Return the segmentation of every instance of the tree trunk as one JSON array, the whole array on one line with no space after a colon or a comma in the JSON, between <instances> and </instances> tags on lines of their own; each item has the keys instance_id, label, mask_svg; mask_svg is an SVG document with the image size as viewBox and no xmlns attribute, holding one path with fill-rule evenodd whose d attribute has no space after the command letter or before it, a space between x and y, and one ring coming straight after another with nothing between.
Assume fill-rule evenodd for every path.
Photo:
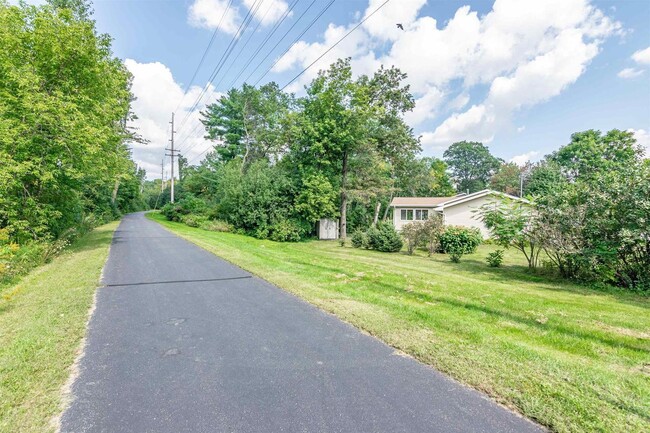
<instances>
[{"instance_id":1,"label":"tree trunk","mask_svg":"<svg viewBox=\"0 0 650 433\"><path fill-rule=\"evenodd\" d=\"M373 222L373 226L376 226L378 222L379 213L381 209L381 202L379 201L377 201L374 214Z\"/></svg>"},{"instance_id":2,"label":"tree trunk","mask_svg":"<svg viewBox=\"0 0 650 433\"><path fill-rule=\"evenodd\" d=\"M340 231L339 233L340 239L345 240L347 236L347 194L346 187L348 167L348 155L345 151L343 157L342 171L341 194L340 217Z\"/></svg>"},{"instance_id":3,"label":"tree trunk","mask_svg":"<svg viewBox=\"0 0 650 433\"><path fill-rule=\"evenodd\" d=\"M392 192L391 192L389 200L389 205L385 208L383 216L382 221L384 221L387 219L389 210L390 208L390 203L392 202L393 194Z\"/></svg>"},{"instance_id":4,"label":"tree trunk","mask_svg":"<svg viewBox=\"0 0 650 433\"><path fill-rule=\"evenodd\" d=\"M119 179L116 179L115 182L114 187L111 198L111 203L114 207L115 205L115 204L118 192L120 182Z\"/></svg>"}]
</instances>

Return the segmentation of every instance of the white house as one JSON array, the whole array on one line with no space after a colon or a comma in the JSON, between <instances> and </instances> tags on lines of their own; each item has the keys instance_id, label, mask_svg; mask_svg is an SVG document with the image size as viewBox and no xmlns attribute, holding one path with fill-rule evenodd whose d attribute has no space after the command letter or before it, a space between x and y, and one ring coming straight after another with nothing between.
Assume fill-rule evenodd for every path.
<instances>
[{"instance_id":1,"label":"white house","mask_svg":"<svg viewBox=\"0 0 650 433\"><path fill-rule=\"evenodd\" d=\"M485 204L494 202L506 198L514 200L524 200L514 196L492 190L487 189L470 194L465 194L449 197L394 197L390 204L393 209L393 222L396 229L400 230L403 225L416 221L426 220L434 211L442 215L444 224L479 228L484 238L489 237L489 231L480 219L477 210Z\"/></svg>"}]
</instances>

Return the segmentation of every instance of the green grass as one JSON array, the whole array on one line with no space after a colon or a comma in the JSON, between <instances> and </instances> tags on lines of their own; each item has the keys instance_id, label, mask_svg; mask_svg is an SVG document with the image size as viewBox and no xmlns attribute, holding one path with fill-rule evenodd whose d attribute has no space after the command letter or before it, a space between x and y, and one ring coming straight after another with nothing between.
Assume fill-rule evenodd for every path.
<instances>
[{"instance_id":1,"label":"green grass","mask_svg":"<svg viewBox=\"0 0 650 433\"><path fill-rule=\"evenodd\" d=\"M54 431L53 418L59 414L62 408L62 388L70 374L70 367L73 363L85 332L87 317L107 254L113 232L117 226L117 221L95 229L50 263L34 270L12 286L4 288L0 297L0 432L39 432Z\"/></svg>"},{"instance_id":2,"label":"green grass","mask_svg":"<svg viewBox=\"0 0 650 433\"><path fill-rule=\"evenodd\" d=\"M650 303L648 299L622 292L595 291L548 276L532 274L525 268L523 259L514 251L506 251L503 269L488 268L484 257L495 247L482 245L476 254L465 256L460 264L451 263L444 254L429 259L422 254L412 257L401 253L390 254L338 246L338 242L277 243L234 234L210 232L167 221L160 214L148 214L151 218L185 238L365 330L391 345L476 388L557 432L650 432Z\"/></svg>"}]
</instances>

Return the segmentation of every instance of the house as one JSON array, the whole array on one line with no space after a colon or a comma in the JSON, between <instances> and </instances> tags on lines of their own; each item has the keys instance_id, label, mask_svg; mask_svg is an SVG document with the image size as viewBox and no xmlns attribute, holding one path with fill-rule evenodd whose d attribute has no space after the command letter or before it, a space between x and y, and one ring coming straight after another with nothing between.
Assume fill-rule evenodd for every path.
<instances>
[{"instance_id":1,"label":"house","mask_svg":"<svg viewBox=\"0 0 650 433\"><path fill-rule=\"evenodd\" d=\"M406 224L416 221L426 220L434 211L442 215L444 224L479 228L484 238L489 237L489 231L480 219L477 210L485 204L494 202L505 198L515 200L524 200L514 196L492 190L487 189L470 194L462 194L450 197L394 197L390 204L393 209L393 224L398 231Z\"/></svg>"}]
</instances>

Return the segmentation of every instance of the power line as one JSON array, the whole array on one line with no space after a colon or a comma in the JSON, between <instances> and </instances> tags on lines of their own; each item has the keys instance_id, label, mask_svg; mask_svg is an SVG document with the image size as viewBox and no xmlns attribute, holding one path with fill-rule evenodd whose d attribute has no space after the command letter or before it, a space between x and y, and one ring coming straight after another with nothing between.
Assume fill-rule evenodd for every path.
<instances>
[{"instance_id":1,"label":"power line","mask_svg":"<svg viewBox=\"0 0 650 433\"><path fill-rule=\"evenodd\" d=\"M226 15L229 10L233 0L229 0L229 1L220 19L216 28L213 33L211 38L205 50L204 51L199 63L196 68L189 83L186 86L184 90L183 95L178 105L174 111L178 111L189 89L193 83L211 48L221 27L221 24Z\"/></svg>"},{"instance_id":2,"label":"power line","mask_svg":"<svg viewBox=\"0 0 650 433\"><path fill-rule=\"evenodd\" d=\"M336 0L331 0L298 36L294 40L283 53L257 81L254 85L256 86L259 82L284 55L315 23L332 5ZM258 64L247 78L246 77L246 82L261 65L289 33L308 11L312 7L316 0L313 0L309 6L294 23L288 31L279 39L275 45ZM238 79L242 74L251 61L275 32L273 31L263 44L259 47L255 54L250 58L248 62L232 83ZM190 137L192 137L202 124L198 123L187 136L186 135L181 143L182 146ZM184 151L186 152L195 146L198 142L190 146L190 147ZM293 8L295 2L291 7Z\"/></svg>"},{"instance_id":3,"label":"power line","mask_svg":"<svg viewBox=\"0 0 650 433\"><path fill-rule=\"evenodd\" d=\"M269 34L259 46L243 68L237 75L228 87L231 87L234 82L240 78L244 70L272 37L293 10L299 0L295 0L287 9L282 16L274 25ZM259 27L263 19L262 18L255 29L250 35L245 44L239 51L237 55L233 60L231 64L231 68L233 66L245 48L253 35ZM190 132L189 134L186 134L179 147L180 148L189 138L193 137L195 133L202 125L199 121ZM225 76L227 74L223 74L221 79L215 85L215 87L219 85ZM184 150L186 152L195 146L198 142L193 144L188 148ZM264 16L269 12L270 8L268 8ZM315 0L311 2L313 4Z\"/></svg>"},{"instance_id":4,"label":"power line","mask_svg":"<svg viewBox=\"0 0 650 433\"><path fill-rule=\"evenodd\" d=\"M278 23L255 51L234 79L230 83L227 87L231 88L234 84L241 76L254 59L264 47L271 39L275 33L280 27L289 14L294 8L298 2L298 0L294 0L281 19ZM294 23L286 33L280 39L276 45L272 50L280 43L287 33L291 31L304 15L311 7L316 0L312 0L312 3L308 7Z\"/></svg>"},{"instance_id":5,"label":"power line","mask_svg":"<svg viewBox=\"0 0 650 433\"><path fill-rule=\"evenodd\" d=\"M253 17L253 9L256 10L259 5L261 0L256 0L255 4L251 7L236 32L231 39L230 42L210 76L208 81L203 89L184 118L178 129L182 129L190 115L197 107L203 97L207 92L211 84L223 67L228 58L238 43L242 34L246 31Z\"/></svg>"},{"instance_id":6,"label":"power line","mask_svg":"<svg viewBox=\"0 0 650 433\"><path fill-rule=\"evenodd\" d=\"M359 27L376 13L387 4L391 0L387 0L378 7L378 8L360 22L340 39L335 43L316 59L305 68L291 80L280 89L283 90L291 84L322 58Z\"/></svg>"},{"instance_id":7,"label":"power line","mask_svg":"<svg viewBox=\"0 0 650 433\"><path fill-rule=\"evenodd\" d=\"M258 79L254 84L256 86L272 69L279 61L295 44L317 21L332 5L336 0L331 0L311 22L292 42L285 50L275 61ZM248 81L251 77L279 44L280 40L267 54L258 64L245 80Z\"/></svg>"}]
</instances>

